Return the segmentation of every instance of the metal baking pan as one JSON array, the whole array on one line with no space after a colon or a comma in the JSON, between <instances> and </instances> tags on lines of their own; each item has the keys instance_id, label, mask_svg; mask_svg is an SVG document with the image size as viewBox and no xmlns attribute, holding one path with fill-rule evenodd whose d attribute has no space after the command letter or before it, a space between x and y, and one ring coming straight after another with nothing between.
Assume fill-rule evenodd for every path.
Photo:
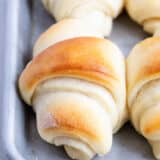
<instances>
[{"instance_id":1,"label":"metal baking pan","mask_svg":"<svg viewBox=\"0 0 160 160\"><path fill-rule=\"evenodd\" d=\"M17 80L19 75L28 61L31 59L32 47L37 37L53 23L56 21L46 12L42 5L40 0L16 0L12 1L6 0L0 0L0 17L1 21L0 30L0 98L0 157L1 160L65 160L69 159L64 152L62 147L58 148L43 141L39 136L36 129L35 116L31 108L27 106L20 100L17 87ZM127 123L114 137L112 151L104 157L97 157L96 160L115 160L119 159L124 160L153 160L151 149L145 140L141 136L137 134L131 126ZM119 18L115 20L112 34L110 38L112 40L118 45L126 56L134 45L139 41L143 39L147 36L140 27L130 20L124 12Z\"/></svg>"}]
</instances>

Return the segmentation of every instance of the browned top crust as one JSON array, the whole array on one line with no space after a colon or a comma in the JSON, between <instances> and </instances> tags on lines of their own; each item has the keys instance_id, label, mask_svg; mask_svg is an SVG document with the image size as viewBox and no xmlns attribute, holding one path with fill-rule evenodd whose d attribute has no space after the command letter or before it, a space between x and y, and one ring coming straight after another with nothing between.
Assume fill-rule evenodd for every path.
<instances>
[{"instance_id":1,"label":"browned top crust","mask_svg":"<svg viewBox=\"0 0 160 160\"><path fill-rule=\"evenodd\" d=\"M158 37L152 37L154 38L149 38L141 42L133 49L131 53L127 59L128 81L128 85L129 93L137 83L146 79L150 79L151 77L155 78L154 77L160 76L160 38Z\"/></svg>"},{"instance_id":2,"label":"browned top crust","mask_svg":"<svg viewBox=\"0 0 160 160\"><path fill-rule=\"evenodd\" d=\"M62 76L74 77L84 79L99 84L112 91L117 82L121 77L119 77L117 69L119 66L115 66L118 61L123 58L120 52L116 46L109 41L104 39L87 37L82 37L80 38L75 38L63 41L55 44L46 49L32 60L26 67L22 73L19 80L19 86L21 94L24 100L29 104L31 104L31 100L35 89L39 83L48 79L51 78Z\"/></svg>"}]
</instances>

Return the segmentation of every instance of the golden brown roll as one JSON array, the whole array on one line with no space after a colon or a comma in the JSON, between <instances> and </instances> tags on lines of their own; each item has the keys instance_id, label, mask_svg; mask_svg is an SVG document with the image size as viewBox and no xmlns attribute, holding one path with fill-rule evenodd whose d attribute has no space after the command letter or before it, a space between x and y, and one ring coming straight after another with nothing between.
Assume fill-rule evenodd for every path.
<instances>
[{"instance_id":1,"label":"golden brown roll","mask_svg":"<svg viewBox=\"0 0 160 160\"><path fill-rule=\"evenodd\" d=\"M36 113L38 131L40 135L45 141L58 146L63 145L68 155L74 159L86 160L90 159L97 154L99 155L103 155L110 151L112 140L112 134L118 130L127 119L127 110L125 104L126 100L125 77L125 65L124 58L119 49L110 41L104 39L89 37L81 37L65 40L52 45L45 49L35 57L33 59L26 67L22 73L19 80L19 88L22 96L26 103L33 106ZM42 47L37 45L36 47Z\"/></svg>"},{"instance_id":2,"label":"golden brown roll","mask_svg":"<svg viewBox=\"0 0 160 160\"><path fill-rule=\"evenodd\" d=\"M156 35L160 35L160 1L158 0L126 0L126 8L128 12L132 19L136 21L137 23L141 24L144 28L144 30L152 34Z\"/></svg>"},{"instance_id":3,"label":"golden brown roll","mask_svg":"<svg viewBox=\"0 0 160 160\"><path fill-rule=\"evenodd\" d=\"M56 19L58 21L71 18L78 19L83 23L87 25L103 36L107 36L110 34L112 26L112 20L119 15L119 14L122 9L124 4L124 0L76 0L42 0L43 3L45 7Z\"/></svg>"},{"instance_id":4,"label":"golden brown roll","mask_svg":"<svg viewBox=\"0 0 160 160\"><path fill-rule=\"evenodd\" d=\"M153 38L149 38L137 44L131 52L127 59L127 65L128 93L128 103L131 119L133 124L137 131L143 135L149 142L152 146L154 154L157 159L160 159L160 37L155 37Z\"/></svg>"}]
</instances>

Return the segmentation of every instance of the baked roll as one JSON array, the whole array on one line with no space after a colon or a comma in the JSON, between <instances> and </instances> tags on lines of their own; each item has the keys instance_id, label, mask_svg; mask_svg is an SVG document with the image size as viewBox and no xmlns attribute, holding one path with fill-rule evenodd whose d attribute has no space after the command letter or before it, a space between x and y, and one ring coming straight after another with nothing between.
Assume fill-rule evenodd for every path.
<instances>
[{"instance_id":1,"label":"baked roll","mask_svg":"<svg viewBox=\"0 0 160 160\"><path fill-rule=\"evenodd\" d=\"M153 149L154 154L157 159L160 159L160 37L152 37L154 38L149 38L137 44L131 52L127 59L127 70L128 92L128 103L131 119L132 122L137 131L145 137L151 145Z\"/></svg>"},{"instance_id":2,"label":"baked roll","mask_svg":"<svg viewBox=\"0 0 160 160\"><path fill-rule=\"evenodd\" d=\"M42 0L43 3L45 7L56 19L58 21L71 18L78 19L83 23L87 25L103 36L107 36L110 34L112 26L112 20L118 16L122 9L124 4L124 0L66 0Z\"/></svg>"},{"instance_id":3,"label":"baked roll","mask_svg":"<svg viewBox=\"0 0 160 160\"><path fill-rule=\"evenodd\" d=\"M125 105L126 99L125 74L125 65L124 58L119 49L110 41L104 39L89 37L80 37L78 38L74 38L62 41L52 45L42 51L30 61L22 73L19 79L19 87L21 95L26 103L33 106L36 115L38 132L42 138L49 143L59 146L63 145L68 155L73 159L88 160L95 156L96 154L103 155L110 151L112 143L112 135L120 128L127 118L127 110ZM39 42L43 42L43 40L39 40ZM36 45L36 47L42 47L37 45Z\"/></svg>"},{"instance_id":4,"label":"baked roll","mask_svg":"<svg viewBox=\"0 0 160 160\"><path fill-rule=\"evenodd\" d=\"M33 56L35 56L50 46L58 42L68 39L77 37L81 37L85 36L94 37L103 38L103 35L98 32L91 27L82 22L78 19L72 19L74 18L66 19L62 20L59 22L55 24L54 24L47 29L44 33L42 33L36 42L34 46L33 52Z\"/></svg>"},{"instance_id":5,"label":"baked roll","mask_svg":"<svg viewBox=\"0 0 160 160\"><path fill-rule=\"evenodd\" d=\"M144 30L148 32L149 33L156 35L160 35L160 0L126 0L126 4L125 5L128 12L131 18L138 23L143 26Z\"/></svg>"}]
</instances>

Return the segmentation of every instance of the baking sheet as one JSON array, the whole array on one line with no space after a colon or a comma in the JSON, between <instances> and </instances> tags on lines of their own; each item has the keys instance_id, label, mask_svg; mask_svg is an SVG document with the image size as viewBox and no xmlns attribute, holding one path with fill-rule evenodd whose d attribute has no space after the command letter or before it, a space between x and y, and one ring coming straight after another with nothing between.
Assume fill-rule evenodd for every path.
<instances>
[{"instance_id":1,"label":"baking sheet","mask_svg":"<svg viewBox=\"0 0 160 160\"><path fill-rule=\"evenodd\" d=\"M4 19L1 21L3 24L0 29L0 33L4 36L0 36L0 89L1 87L0 96L0 105L1 103L0 112L1 113L0 120L0 146L1 144L0 153L0 159L5 160L52 160L65 160L69 159L62 147L55 147L43 141L39 136L36 129L36 125L35 116L31 108L26 106L19 98L16 85L17 79L26 64L31 58L32 47L35 41L41 33L47 29L51 24L55 23L54 19L46 12L41 3L40 0L16 0L12 1L6 0L0 0L0 18ZM114 137L112 151L107 155L103 157L96 157L95 160L136 160L150 160L154 159L150 147L143 137L137 134L131 126L130 124L126 124ZM126 13L124 13L115 20L112 33L109 39L113 40L121 49L126 56L135 44L147 36L140 27L130 20Z\"/></svg>"}]
</instances>

